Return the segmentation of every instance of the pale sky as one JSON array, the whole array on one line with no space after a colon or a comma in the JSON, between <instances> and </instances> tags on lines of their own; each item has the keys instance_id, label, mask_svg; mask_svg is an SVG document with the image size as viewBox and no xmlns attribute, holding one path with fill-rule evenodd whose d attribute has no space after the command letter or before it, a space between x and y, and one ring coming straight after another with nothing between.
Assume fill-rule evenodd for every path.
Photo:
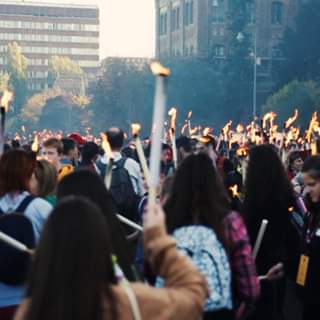
<instances>
[{"instance_id":1,"label":"pale sky","mask_svg":"<svg viewBox=\"0 0 320 320\"><path fill-rule=\"evenodd\" d=\"M154 11L154 0L30 0L34 2L55 3L93 4L98 4L100 9L100 60L107 56L152 57L154 54L154 46L155 42L154 37L155 24Z\"/></svg>"}]
</instances>

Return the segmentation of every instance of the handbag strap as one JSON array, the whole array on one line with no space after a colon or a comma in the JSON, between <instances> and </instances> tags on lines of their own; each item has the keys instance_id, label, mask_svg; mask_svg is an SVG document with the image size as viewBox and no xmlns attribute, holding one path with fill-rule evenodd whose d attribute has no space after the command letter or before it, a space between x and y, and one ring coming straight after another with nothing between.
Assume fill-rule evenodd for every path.
<instances>
[{"instance_id":1,"label":"handbag strap","mask_svg":"<svg viewBox=\"0 0 320 320\"><path fill-rule=\"evenodd\" d=\"M136 320L142 320L142 319L138 303L136 297L136 296L130 285L124 285L122 287L127 295L128 298L130 303L131 308L133 315L133 319Z\"/></svg>"}]
</instances>

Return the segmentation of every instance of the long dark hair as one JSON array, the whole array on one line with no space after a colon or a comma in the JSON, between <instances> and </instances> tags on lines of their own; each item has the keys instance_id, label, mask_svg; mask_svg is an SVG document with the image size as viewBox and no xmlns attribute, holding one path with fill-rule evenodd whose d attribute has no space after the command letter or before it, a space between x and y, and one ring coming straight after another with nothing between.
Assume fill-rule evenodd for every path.
<instances>
[{"instance_id":1,"label":"long dark hair","mask_svg":"<svg viewBox=\"0 0 320 320\"><path fill-rule=\"evenodd\" d=\"M103 302L107 299L110 312L111 310L112 320L116 318L115 298L111 289L111 285L116 284L116 279L114 274L109 243L108 227L99 208L87 199L79 197L72 197L60 202L50 215L41 236L31 269L27 295L32 299L25 319L32 320L61 320L82 319L101 320L105 318Z\"/></svg>"},{"instance_id":2,"label":"long dark hair","mask_svg":"<svg viewBox=\"0 0 320 320\"><path fill-rule=\"evenodd\" d=\"M246 220L251 240L255 240L258 230L258 228L263 218L267 218L270 222L268 229L272 227L278 230L279 234L285 230L285 226L289 219L288 208L295 205L293 189L288 179L285 169L277 152L274 146L268 145L261 145L251 148L249 155L249 160L245 185L245 194L242 211Z\"/></svg>"},{"instance_id":3,"label":"long dark hair","mask_svg":"<svg viewBox=\"0 0 320 320\"><path fill-rule=\"evenodd\" d=\"M171 193L166 203L165 208L168 230L172 232L179 227L183 226L199 224L207 226L213 229L217 235L218 239L223 243L225 243L223 220L228 211L228 205L227 196L219 174L213 165L212 160L205 154L191 155L182 161L175 175L172 188Z\"/></svg>"},{"instance_id":4,"label":"long dark hair","mask_svg":"<svg viewBox=\"0 0 320 320\"><path fill-rule=\"evenodd\" d=\"M98 175L86 170L78 171L64 177L58 185L57 196L58 202L66 196L75 195L86 197L98 206L101 210L109 227L110 233L111 248L113 253L117 256L117 259L120 266L128 280L133 281L135 280L131 266L132 264L132 260L130 256L126 238L121 224L116 215L116 210L113 203L112 196L106 188L102 179Z\"/></svg>"}]
</instances>

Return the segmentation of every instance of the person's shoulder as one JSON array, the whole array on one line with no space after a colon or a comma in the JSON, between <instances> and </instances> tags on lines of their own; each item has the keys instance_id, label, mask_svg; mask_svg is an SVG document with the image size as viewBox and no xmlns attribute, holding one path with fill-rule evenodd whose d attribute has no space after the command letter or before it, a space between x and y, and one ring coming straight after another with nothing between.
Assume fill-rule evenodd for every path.
<instances>
[{"instance_id":1,"label":"person's shoulder","mask_svg":"<svg viewBox=\"0 0 320 320\"><path fill-rule=\"evenodd\" d=\"M47 201L46 200L39 197L35 197L27 208L26 211L26 212L31 211L40 211L44 213L50 212L53 208L53 206Z\"/></svg>"},{"instance_id":2,"label":"person's shoulder","mask_svg":"<svg viewBox=\"0 0 320 320\"><path fill-rule=\"evenodd\" d=\"M128 167L140 170L139 163L135 160L131 158L127 157L125 159L125 166Z\"/></svg>"}]
</instances>

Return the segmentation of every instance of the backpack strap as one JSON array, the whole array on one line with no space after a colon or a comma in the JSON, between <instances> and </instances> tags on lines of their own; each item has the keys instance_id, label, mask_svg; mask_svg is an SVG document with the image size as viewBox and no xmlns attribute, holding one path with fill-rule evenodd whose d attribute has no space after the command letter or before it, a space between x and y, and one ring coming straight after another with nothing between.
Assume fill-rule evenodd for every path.
<instances>
[{"instance_id":1,"label":"backpack strap","mask_svg":"<svg viewBox=\"0 0 320 320\"><path fill-rule=\"evenodd\" d=\"M29 195L25 197L19 205L15 211L22 214L24 213L28 206L36 197L32 195Z\"/></svg>"},{"instance_id":2,"label":"backpack strap","mask_svg":"<svg viewBox=\"0 0 320 320\"><path fill-rule=\"evenodd\" d=\"M121 159L113 163L113 165L115 165L117 169L122 168L124 168L125 164L125 163L127 159L126 157L122 157Z\"/></svg>"}]
</instances>

